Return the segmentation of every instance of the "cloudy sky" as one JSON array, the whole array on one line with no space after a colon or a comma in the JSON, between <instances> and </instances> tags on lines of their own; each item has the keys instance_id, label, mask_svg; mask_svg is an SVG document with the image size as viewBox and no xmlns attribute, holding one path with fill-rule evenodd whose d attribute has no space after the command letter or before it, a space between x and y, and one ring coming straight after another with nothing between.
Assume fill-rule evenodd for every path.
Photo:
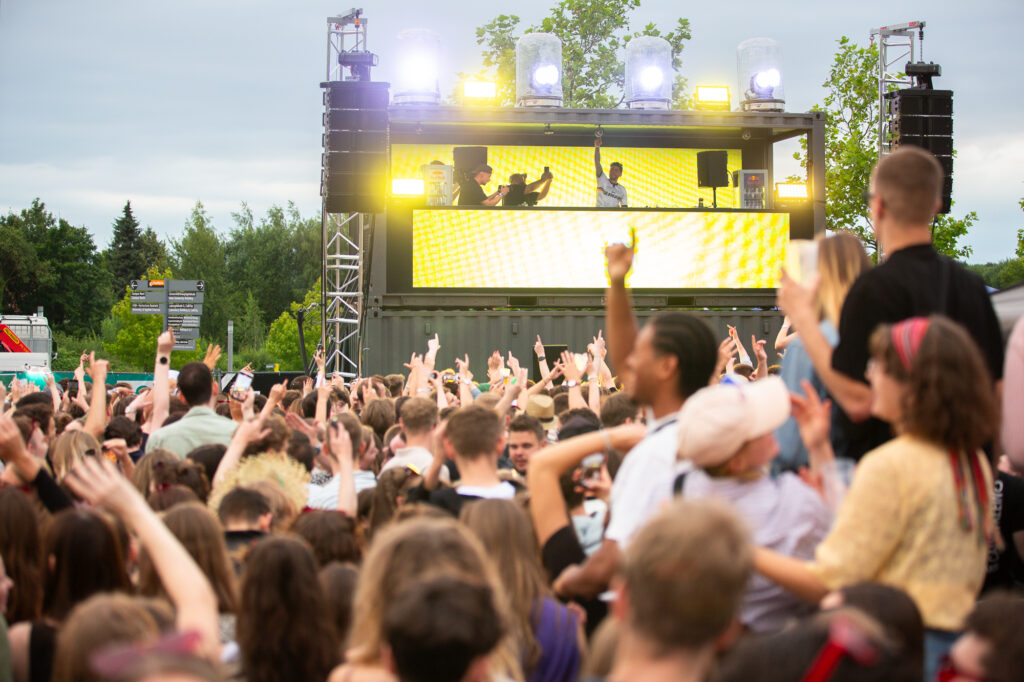
<instances>
[{"instance_id":1,"label":"cloudy sky","mask_svg":"<svg viewBox=\"0 0 1024 682\"><path fill-rule=\"evenodd\" d=\"M231 228L230 214L245 200L259 216L270 206L293 200L305 216L318 212L322 82L326 65L326 19L351 7L325 1L187 0L159 4L145 0L0 0L0 211L18 211L38 196L60 217L89 228L103 247L126 199L130 199L140 221L165 237L177 237L194 202L202 199L220 230ZM730 3L682 3L647 0L631 17L636 28L651 20L669 30L679 15L691 19L693 38L685 49L683 71L691 83L734 83L736 45L747 38L766 36L783 44L787 111L803 111L820 101L836 41L842 34L865 42L872 27L912 20L927 20L924 59L940 62L944 74L938 83L955 91L955 214L974 209L980 217L969 238L976 262L1000 260L1013 253L1016 231L1024 222L1017 202L1024 194L1024 96L1014 64L1020 62L1024 4L1018 0L955 2L862 0L855 3L736 0ZM472 29L502 12L517 13L527 25L541 19L554 0L521 0L514 4L380 0L362 5L369 22L369 48L381 55L374 79L387 80L400 67L390 58L398 31L413 27L431 28L445 36L446 61L442 92L451 90L454 72L480 66ZM777 152L777 169L786 172L788 149Z\"/></svg>"}]
</instances>

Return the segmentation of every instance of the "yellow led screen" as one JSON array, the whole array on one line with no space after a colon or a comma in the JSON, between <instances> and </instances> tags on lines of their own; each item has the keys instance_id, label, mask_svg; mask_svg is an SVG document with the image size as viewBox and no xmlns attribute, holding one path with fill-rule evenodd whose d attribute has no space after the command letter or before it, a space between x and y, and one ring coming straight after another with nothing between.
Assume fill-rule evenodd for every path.
<instances>
[{"instance_id":1,"label":"yellow led screen","mask_svg":"<svg viewBox=\"0 0 1024 682\"><path fill-rule=\"evenodd\" d=\"M646 148L620 148L606 146L601 148L601 160L605 173L613 160L622 163L624 170L620 183L626 189L629 206L635 208L696 208L700 198L708 208L712 205L713 189L697 187L697 153L700 149ZM487 194L495 192L500 184L508 184L512 173L526 173L528 183L539 179L545 166L549 167L554 177L549 194L539 205L553 207L592 207L596 200L596 178L593 147L488 146L488 163L494 170L490 183L484 189ZM421 166L437 160L449 165L453 163L453 145L432 144L428 145L394 144L391 149L391 178L421 178ZM736 190L731 187L717 189L718 208L739 208ZM730 173L741 168L741 151L728 149L727 168Z\"/></svg>"},{"instance_id":2,"label":"yellow led screen","mask_svg":"<svg viewBox=\"0 0 1024 682\"><path fill-rule=\"evenodd\" d=\"M627 284L635 288L660 288L735 289L776 287L789 233L789 215L784 213L747 213L579 210L466 210L440 209L413 211L413 288L603 288L608 285L603 252L607 243L628 241L630 230L635 230L638 245L634 269Z\"/></svg>"}]
</instances>

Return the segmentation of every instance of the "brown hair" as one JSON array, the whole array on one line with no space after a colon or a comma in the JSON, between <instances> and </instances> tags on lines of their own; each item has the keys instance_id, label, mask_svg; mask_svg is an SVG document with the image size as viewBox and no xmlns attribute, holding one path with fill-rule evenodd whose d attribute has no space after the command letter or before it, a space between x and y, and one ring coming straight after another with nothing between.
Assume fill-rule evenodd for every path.
<instances>
[{"instance_id":1,"label":"brown hair","mask_svg":"<svg viewBox=\"0 0 1024 682\"><path fill-rule=\"evenodd\" d=\"M607 428L622 425L629 419L636 420L639 409L638 403L630 396L622 391L608 397L601 405L600 418L602 425Z\"/></svg>"},{"instance_id":2,"label":"brown hair","mask_svg":"<svg viewBox=\"0 0 1024 682\"><path fill-rule=\"evenodd\" d=\"M159 463L166 465L177 465L178 457L168 450L161 448L155 448L141 457L136 464L131 477L131 482L144 497L148 497L152 489L154 467Z\"/></svg>"},{"instance_id":3,"label":"brown hair","mask_svg":"<svg viewBox=\"0 0 1024 682\"><path fill-rule=\"evenodd\" d=\"M272 514L272 530L276 531L288 527L300 511L291 499L280 486L269 480L263 479L251 483L246 486L258 492L268 500L271 506Z\"/></svg>"},{"instance_id":4,"label":"brown hair","mask_svg":"<svg viewBox=\"0 0 1024 682\"><path fill-rule=\"evenodd\" d=\"M372 428L377 435L382 438L386 432L397 420L394 405L390 399L382 398L372 399L360 412L360 418L363 424Z\"/></svg>"},{"instance_id":5,"label":"brown hair","mask_svg":"<svg viewBox=\"0 0 1024 682\"><path fill-rule=\"evenodd\" d=\"M197 503L182 504L167 512L163 517L163 522L189 553L208 579L218 599L218 608L221 613L232 613L236 610L238 598L235 575L228 555L221 525L207 508ZM167 596L149 554L143 550L139 558L139 590L141 594L152 596Z\"/></svg>"},{"instance_id":6,"label":"brown hair","mask_svg":"<svg viewBox=\"0 0 1024 682\"><path fill-rule=\"evenodd\" d=\"M628 591L628 626L663 652L684 649L698 649L708 644L724 631L736 615L752 570L752 553L750 537L737 514L722 503L708 500L699 503L680 499L663 510L639 531L626 550L622 572Z\"/></svg>"},{"instance_id":7,"label":"brown hair","mask_svg":"<svg viewBox=\"0 0 1024 682\"><path fill-rule=\"evenodd\" d=\"M483 580L494 592L499 612L507 625L509 608L494 567L479 540L466 528L450 518L439 519L414 519L388 527L376 538L364 562L356 594L349 660L360 664L378 664L384 637L384 615L392 600L405 588L417 581L448 575L474 582ZM492 661L503 674L520 680L519 657L516 645L507 637Z\"/></svg>"},{"instance_id":8,"label":"brown hair","mask_svg":"<svg viewBox=\"0 0 1024 682\"><path fill-rule=\"evenodd\" d=\"M285 422L284 418L273 413L264 420L264 429L269 429L270 433L266 436L250 443L245 449L242 456L251 456L267 452L281 452L285 451L291 431Z\"/></svg>"},{"instance_id":9,"label":"brown hair","mask_svg":"<svg viewBox=\"0 0 1024 682\"><path fill-rule=\"evenodd\" d=\"M312 555L303 543L291 537L280 536L263 539L249 552L243 573L237 631L237 641L240 648L243 674L247 682L276 682L283 679L324 680L339 661L339 654L334 627L324 606L324 599Z\"/></svg>"},{"instance_id":10,"label":"brown hair","mask_svg":"<svg viewBox=\"0 0 1024 682\"><path fill-rule=\"evenodd\" d=\"M43 565L41 541L36 511L26 495L16 487L0 487L0 550L7 573L13 582L8 601L6 616L8 623L38 619L42 604Z\"/></svg>"},{"instance_id":11,"label":"brown hair","mask_svg":"<svg viewBox=\"0 0 1024 682\"><path fill-rule=\"evenodd\" d=\"M333 561L357 563L361 560L361 552L356 533L356 524L352 519L337 511L314 510L300 514L291 525L290 530L308 542L320 567L326 566Z\"/></svg>"},{"instance_id":12,"label":"brown hair","mask_svg":"<svg viewBox=\"0 0 1024 682\"><path fill-rule=\"evenodd\" d=\"M74 466L87 456L101 457L101 446L94 436L87 432L80 430L63 433L55 439L50 449L50 458L52 462L54 471L54 477L57 482L61 483Z\"/></svg>"},{"instance_id":13,"label":"brown hair","mask_svg":"<svg viewBox=\"0 0 1024 682\"><path fill-rule=\"evenodd\" d=\"M394 467L381 473L373 490L374 499L370 514L369 531L371 537L390 521L400 506L399 498L404 498L410 489L421 483L422 477L406 467Z\"/></svg>"},{"instance_id":14,"label":"brown hair","mask_svg":"<svg viewBox=\"0 0 1024 682\"><path fill-rule=\"evenodd\" d=\"M99 682L110 678L102 677L93 670L90 660L94 653L112 645L138 643L159 636L159 628L149 611L141 602L126 595L110 594L101 594L92 597L76 608L58 634L52 679L73 682Z\"/></svg>"},{"instance_id":15,"label":"brown hair","mask_svg":"<svg viewBox=\"0 0 1024 682\"><path fill-rule=\"evenodd\" d=\"M984 597L967 618L964 627L965 632L972 633L988 642L988 651L982 661L984 668L984 679L996 682L1008 682L1019 678L1020 672L1024 664L1024 631L1019 627L1024 614L1024 600L1017 594L1004 591L995 591Z\"/></svg>"},{"instance_id":16,"label":"brown hair","mask_svg":"<svg viewBox=\"0 0 1024 682\"><path fill-rule=\"evenodd\" d=\"M999 410L992 380L982 355L973 339L960 325L942 316L935 315L928 318L929 324L908 370L904 368L892 339L892 325L880 325L870 337L871 357L882 365L884 372L907 387L902 408L902 426L905 432L943 447L968 452L975 451L993 438L998 428Z\"/></svg>"},{"instance_id":17,"label":"brown hair","mask_svg":"<svg viewBox=\"0 0 1024 682\"><path fill-rule=\"evenodd\" d=\"M880 159L873 172L873 190L882 200L885 208L897 222L910 225L930 223L934 217L941 201L944 174L941 166L931 153L919 147L904 146Z\"/></svg>"},{"instance_id":18,"label":"brown hair","mask_svg":"<svg viewBox=\"0 0 1024 682\"><path fill-rule=\"evenodd\" d=\"M57 621L64 620L76 604L99 592L129 591L130 584L126 571L123 549L111 525L100 514L90 511L69 509L56 514L46 532L44 542L44 556L51 565L46 576L43 606L43 614Z\"/></svg>"},{"instance_id":19,"label":"brown hair","mask_svg":"<svg viewBox=\"0 0 1024 682\"><path fill-rule=\"evenodd\" d=\"M523 413L513 418L508 425L508 432L529 432L534 434L539 444L543 445L546 441L546 433L539 419L530 415Z\"/></svg>"},{"instance_id":20,"label":"brown hair","mask_svg":"<svg viewBox=\"0 0 1024 682\"><path fill-rule=\"evenodd\" d=\"M472 405L458 409L448 420L445 434L458 456L469 459L485 456L496 455L496 449L502 433L502 421L494 411L476 405Z\"/></svg>"},{"instance_id":21,"label":"brown hair","mask_svg":"<svg viewBox=\"0 0 1024 682\"><path fill-rule=\"evenodd\" d=\"M325 604L332 616L339 642L343 651L348 639L352 620L353 602L358 576L358 569L350 565L337 562L332 562L321 569L318 574L318 579L325 598Z\"/></svg>"},{"instance_id":22,"label":"brown hair","mask_svg":"<svg viewBox=\"0 0 1024 682\"><path fill-rule=\"evenodd\" d=\"M413 397L403 403L400 416L402 429L408 435L417 435L430 431L438 422L438 408L436 402L423 397Z\"/></svg>"},{"instance_id":23,"label":"brown hair","mask_svg":"<svg viewBox=\"0 0 1024 682\"><path fill-rule=\"evenodd\" d=\"M871 268L872 264L859 238L849 232L838 232L818 242L818 251L817 268L821 278L817 293L818 318L827 320L837 327L843 302L851 286L861 273Z\"/></svg>"},{"instance_id":24,"label":"brown hair","mask_svg":"<svg viewBox=\"0 0 1024 682\"><path fill-rule=\"evenodd\" d=\"M363 438L362 425L354 415L346 412L335 417L334 421L342 426L348 433L352 446L353 458L357 459L360 453Z\"/></svg>"},{"instance_id":25,"label":"brown hair","mask_svg":"<svg viewBox=\"0 0 1024 682\"><path fill-rule=\"evenodd\" d=\"M513 502L508 500L484 499L464 507L459 518L480 540L497 569L511 607L512 633L517 639L524 654L525 672L528 676L540 658L541 650L534 634L534 614L539 613L540 599L552 596L541 564L539 548L530 522L523 511Z\"/></svg>"}]
</instances>

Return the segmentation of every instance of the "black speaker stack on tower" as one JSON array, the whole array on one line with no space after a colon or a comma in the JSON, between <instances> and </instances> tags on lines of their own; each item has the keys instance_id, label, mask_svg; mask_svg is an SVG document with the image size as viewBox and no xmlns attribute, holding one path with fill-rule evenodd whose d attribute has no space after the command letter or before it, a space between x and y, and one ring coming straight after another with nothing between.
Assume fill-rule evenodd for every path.
<instances>
[{"instance_id":1,"label":"black speaker stack on tower","mask_svg":"<svg viewBox=\"0 0 1024 682\"><path fill-rule=\"evenodd\" d=\"M325 104L321 188L328 213L374 213L384 211L387 192L388 120L387 106L389 98L388 83L361 81L333 81L322 84Z\"/></svg>"},{"instance_id":2,"label":"black speaker stack on tower","mask_svg":"<svg viewBox=\"0 0 1024 682\"><path fill-rule=\"evenodd\" d=\"M906 74L913 76L918 83L915 87L895 91L885 94L890 134L891 149L906 145L916 146L926 149L936 157L944 171L941 213L949 213L951 205L953 161L953 92L949 90L936 90L931 88L931 78L942 74L937 64L907 63Z\"/></svg>"}]
</instances>

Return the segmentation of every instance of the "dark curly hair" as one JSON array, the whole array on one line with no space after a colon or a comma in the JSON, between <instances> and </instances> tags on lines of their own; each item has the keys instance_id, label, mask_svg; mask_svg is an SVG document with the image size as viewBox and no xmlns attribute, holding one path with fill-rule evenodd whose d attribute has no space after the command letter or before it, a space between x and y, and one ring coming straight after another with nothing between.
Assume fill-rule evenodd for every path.
<instances>
[{"instance_id":1,"label":"dark curly hair","mask_svg":"<svg viewBox=\"0 0 1024 682\"><path fill-rule=\"evenodd\" d=\"M871 356L887 374L907 386L902 407L902 426L905 432L944 447L969 452L977 450L992 440L999 425L999 410L993 381L981 353L973 339L963 327L943 316L935 315L928 318L929 324L908 370L903 365L893 341L892 325L879 325L870 339Z\"/></svg>"}]
</instances>

